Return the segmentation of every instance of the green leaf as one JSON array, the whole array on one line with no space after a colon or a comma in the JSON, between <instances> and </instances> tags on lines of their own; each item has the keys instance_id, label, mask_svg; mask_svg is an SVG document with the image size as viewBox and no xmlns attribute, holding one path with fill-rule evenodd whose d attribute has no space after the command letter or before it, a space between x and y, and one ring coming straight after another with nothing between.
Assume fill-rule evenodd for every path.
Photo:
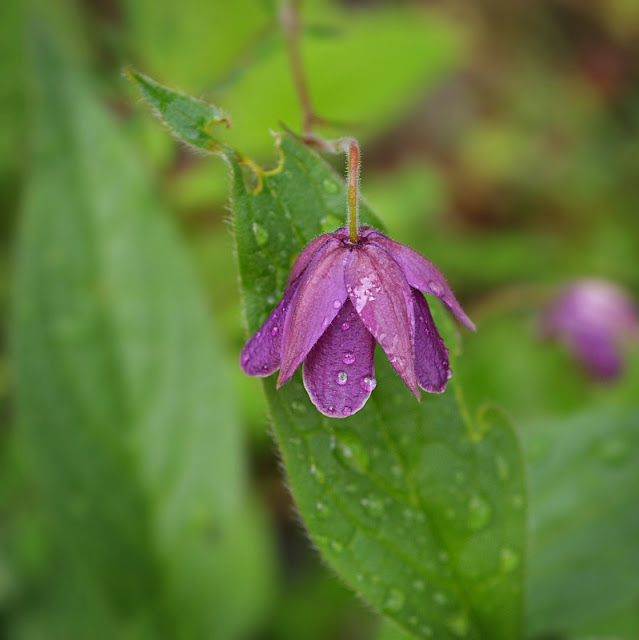
<instances>
[{"instance_id":1,"label":"green leaf","mask_svg":"<svg viewBox=\"0 0 639 640\"><path fill-rule=\"evenodd\" d=\"M75 620L73 584L99 597L116 625L146 629L149 637L232 637L248 629L263 606L268 584L268 537L263 523L247 502L245 468L233 399L214 326L182 242L166 212L162 211L132 150L92 94L87 77L61 55L47 33L37 32L33 52L33 161L19 233L12 324L12 355L22 440L48 519L52 539L64 558L64 570L50 599L66 593L69 616ZM106 637L122 637L113 629L92 626L89 618L82 638L99 631Z\"/></svg>"},{"instance_id":2,"label":"green leaf","mask_svg":"<svg viewBox=\"0 0 639 640\"><path fill-rule=\"evenodd\" d=\"M638 407L594 406L569 417L530 425L524 432L524 449L530 473L531 548L528 586L529 600L529 633L534 636L550 631L568 633L591 631L598 621L619 612L635 610L639 591L639 546L639 514L636 503L639 492L639 468L636 463L639 452L639 411ZM634 632L626 637L636 637L637 619L634 615ZM600 627L601 635L609 635L613 630Z\"/></svg>"},{"instance_id":3,"label":"green leaf","mask_svg":"<svg viewBox=\"0 0 639 640\"><path fill-rule=\"evenodd\" d=\"M418 637L515 639L522 633L522 587L525 546L525 492L521 461L515 434L501 415L492 410L485 411L476 426L466 418L454 377L445 395L426 394L421 404L417 404L380 352L376 364L378 386L364 410L345 420L331 420L318 413L309 401L299 373L278 392L273 378L264 380L273 426L298 508L317 547L343 580L373 605ZM253 193L245 184L240 164L231 156L237 252L249 330L256 331L281 296L293 258L309 240L329 227L339 227L344 214L346 198L343 182L318 156L290 135L282 136L283 165L280 171L265 176L261 190ZM434 307L443 335L455 334L448 317ZM378 224L366 204L361 210L364 221Z\"/></svg>"},{"instance_id":4,"label":"green leaf","mask_svg":"<svg viewBox=\"0 0 639 640\"><path fill-rule=\"evenodd\" d=\"M213 126L223 123L230 127L230 121L221 109L197 99L169 89L158 83L147 76L132 69L128 69L124 72L138 87L146 100L151 106L156 114L178 138L198 149L210 152L219 149L220 143L212 134L211 130Z\"/></svg>"}]
</instances>

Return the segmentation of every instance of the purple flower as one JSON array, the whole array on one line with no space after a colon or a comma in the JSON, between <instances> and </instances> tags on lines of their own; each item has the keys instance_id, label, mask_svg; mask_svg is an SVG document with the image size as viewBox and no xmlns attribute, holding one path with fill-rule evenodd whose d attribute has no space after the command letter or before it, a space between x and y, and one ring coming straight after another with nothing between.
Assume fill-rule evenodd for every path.
<instances>
[{"instance_id":1,"label":"purple flower","mask_svg":"<svg viewBox=\"0 0 639 640\"><path fill-rule=\"evenodd\" d=\"M593 378L611 382L621 374L623 365L619 349L619 339L625 334L639 336L639 321L636 308L628 294L618 286L605 280L591 279L584 279L575 282L564 288L546 311L541 321L541 327L543 336L557 338L565 342L575 358Z\"/></svg>"},{"instance_id":2,"label":"purple flower","mask_svg":"<svg viewBox=\"0 0 639 640\"><path fill-rule=\"evenodd\" d=\"M316 237L303 250L293 266L282 300L261 328L246 344L241 355L241 366L246 374L266 377L279 369L278 388L290 379L300 364L304 361L303 378L308 394L320 412L331 417L346 417L361 409L376 386L373 357L376 342L381 346L398 375L417 398L421 398L419 388L432 392L443 392L450 376L448 352L437 330L422 291L439 297L467 328L476 329L457 301L443 276L433 265L411 249L368 227L361 227L357 243L350 243L347 228Z\"/></svg>"}]
</instances>

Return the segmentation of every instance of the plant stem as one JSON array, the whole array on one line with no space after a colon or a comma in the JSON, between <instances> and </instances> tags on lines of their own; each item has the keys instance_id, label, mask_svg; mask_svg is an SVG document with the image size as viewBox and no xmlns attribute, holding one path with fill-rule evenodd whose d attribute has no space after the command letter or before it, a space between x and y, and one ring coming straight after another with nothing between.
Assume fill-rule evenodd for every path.
<instances>
[{"instance_id":1,"label":"plant stem","mask_svg":"<svg viewBox=\"0 0 639 640\"><path fill-rule=\"evenodd\" d=\"M359 238L359 188L360 166L360 152L358 142L353 138L345 138L344 143L348 145L348 217L349 239L351 243L356 244Z\"/></svg>"},{"instance_id":2,"label":"plant stem","mask_svg":"<svg viewBox=\"0 0 639 640\"><path fill-rule=\"evenodd\" d=\"M324 119L316 115L312 107L310 95L302 64L300 46L300 31L299 10L300 0L286 0L281 3L279 17L286 39L288 56L294 83L302 111L302 124L304 136L311 136L314 124L324 124Z\"/></svg>"}]
</instances>

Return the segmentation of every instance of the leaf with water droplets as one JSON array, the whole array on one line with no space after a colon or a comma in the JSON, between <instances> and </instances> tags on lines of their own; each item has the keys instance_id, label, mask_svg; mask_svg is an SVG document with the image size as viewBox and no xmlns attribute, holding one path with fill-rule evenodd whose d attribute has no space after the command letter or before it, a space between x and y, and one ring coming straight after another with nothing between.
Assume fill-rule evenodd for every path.
<instances>
[{"instance_id":1,"label":"leaf with water droplets","mask_svg":"<svg viewBox=\"0 0 639 640\"><path fill-rule=\"evenodd\" d=\"M317 547L345 581L384 614L393 618L414 636L453 640L461 638L512 640L521 637L525 528L525 492L519 448L512 429L496 411L486 411L476 423L467 419L454 377L445 394L425 394L422 404L417 403L383 356L375 359L376 377L363 377L358 381L364 391L375 390L365 408L345 420L333 420L320 415L310 403L299 372L277 392L272 378L263 379L274 429L297 505ZM260 192L248 191L239 164L231 157L237 254L249 331L256 331L273 308L260 291L278 289L281 296L290 264L304 245L323 231L323 220L343 220L346 200L345 185L315 153L289 134L282 137L283 167L276 173L265 176ZM453 365L457 332L437 302L432 303L434 319L451 348ZM344 351L341 368L334 373L336 385L350 382L349 371L357 355ZM269 241L261 248L252 229L255 222L268 231ZM362 207L362 221L380 227L365 203ZM342 331L349 331L348 321L343 323Z\"/></svg>"}]
</instances>

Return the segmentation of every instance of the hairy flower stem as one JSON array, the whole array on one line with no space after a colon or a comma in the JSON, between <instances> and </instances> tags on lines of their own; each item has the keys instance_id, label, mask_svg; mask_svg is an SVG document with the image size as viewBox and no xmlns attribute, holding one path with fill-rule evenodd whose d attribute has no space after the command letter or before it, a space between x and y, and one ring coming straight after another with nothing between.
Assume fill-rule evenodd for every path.
<instances>
[{"instance_id":1,"label":"hairy flower stem","mask_svg":"<svg viewBox=\"0 0 639 640\"><path fill-rule=\"evenodd\" d=\"M344 140L344 144L348 146L348 219L349 239L351 243L356 244L359 238L359 187L360 165L360 153L357 141L353 138L348 138Z\"/></svg>"}]
</instances>

